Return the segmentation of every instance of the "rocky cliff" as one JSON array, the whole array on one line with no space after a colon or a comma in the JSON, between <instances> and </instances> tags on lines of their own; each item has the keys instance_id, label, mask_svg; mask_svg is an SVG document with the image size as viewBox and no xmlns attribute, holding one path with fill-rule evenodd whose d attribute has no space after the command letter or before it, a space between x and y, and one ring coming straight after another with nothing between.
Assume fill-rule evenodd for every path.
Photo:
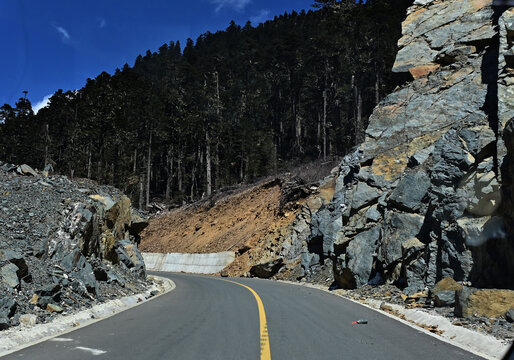
<instances>
[{"instance_id":1,"label":"rocky cliff","mask_svg":"<svg viewBox=\"0 0 514 360\"><path fill-rule=\"evenodd\" d=\"M388 283L397 285L407 294L433 287L437 281L447 277L479 287L514 288L514 243L513 236L514 166L512 158L514 149L514 8L496 7L488 0L416 0L402 25L403 35L399 42L399 50L393 70L399 73L410 74L411 80L397 89L379 104L370 119L364 143L346 157L334 174L324 182L334 184L335 194L329 203L321 199L308 201L288 232L273 241L284 264L277 277L314 278L318 273L329 279L333 276L341 288L355 288L370 283Z\"/></svg>"},{"instance_id":2,"label":"rocky cliff","mask_svg":"<svg viewBox=\"0 0 514 360\"><path fill-rule=\"evenodd\" d=\"M47 321L58 313L89 306L93 303L140 291L145 288L146 277L143 259L137 248L138 235L148 223L131 209L129 199L114 188L98 185L91 181L85 180L72 181L63 176L51 176L46 172L40 173L25 165L17 166L0 162L0 329L19 324L21 318L32 318L31 323Z\"/></svg>"}]
</instances>

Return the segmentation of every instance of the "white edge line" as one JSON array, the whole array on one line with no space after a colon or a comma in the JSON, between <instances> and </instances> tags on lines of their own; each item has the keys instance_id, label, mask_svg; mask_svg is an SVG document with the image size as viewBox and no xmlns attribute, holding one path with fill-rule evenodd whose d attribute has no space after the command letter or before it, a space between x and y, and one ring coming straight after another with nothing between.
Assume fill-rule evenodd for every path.
<instances>
[{"instance_id":1,"label":"white edge line","mask_svg":"<svg viewBox=\"0 0 514 360\"><path fill-rule=\"evenodd\" d=\"M81 322L78 326L68 325L69 328L33 341L23 344L18 345L10 349L0 353L0 358L26 348L58 337L72 332L108 318L157 298L170 292L176 288L176 284L171 279L153 275L148 275L149 279L162 281L164 284L162 287L163 291L152 297L139 302L137 300L135 304L125 305L120 307L111 313L100 316L96 318ZM121 301L134 298L135 299L144 298L146 294L150 292L151 288L144 293L141 293L124 297L112 301ZM72 315L80 314L82 312L90 312L94 307L91 309L86 309ZM53 321L52 322L38 325L52 325ZM106 303L101 303L96 306L101 306ZM23 330L30 329L30 327L27 327ZM60 319L66 319L66 315L64 317Z\"/></svg>"},{"instance_id":2,"label":"white edge line","mask_svg":"<svg viewBox=\"0 0 514 360\"><path fill-rule=\"evenodd\" d=\"M282 280L271 280L274 281L289 284L304 287L306 287L322 291L342 298L375 311L404 324L412 328L425 334L435 338L441 341L469 352L482 357L489 360L495 360L503 358L491 357L489 354L483 353L475 349L467 347L464 345L441 336L433 333L409 321L402 319L387 312L376 308L368 304L366 304L333 292L327 289L323 289L318 287L314 284L304 283L297 283L292 281ZM500 356L504 356L509 349L509 346L507 346L504 352L504 354Z\"/></svg>"}]
</instances>

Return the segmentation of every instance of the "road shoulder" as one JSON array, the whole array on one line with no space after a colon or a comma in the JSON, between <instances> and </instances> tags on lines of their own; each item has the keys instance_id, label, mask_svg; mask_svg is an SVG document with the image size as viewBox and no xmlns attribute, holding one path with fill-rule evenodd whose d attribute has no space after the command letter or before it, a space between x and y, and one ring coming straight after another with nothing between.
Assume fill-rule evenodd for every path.
<instances>
[{"instance_id":1,"label":"road shoulder","mask_svg":"<svg viewBox=\"0 0 514 360\"><path fill-rule=\"evenodd\" d=\"M48 323L42 324L37 324L32 326L22 325L17 326L4 331L0 332L0 357L18 351L22 349L50 339L76 330L100 321L147 302L167 293L175 289L176 285L171 279L158 276L150 275L149 278L153 280L153 284L143 293L128 296L96 305L89 309L83 310L73 314L63 315Z\"/></svg>"},{"instance_id":2,"label":"road shoulder","mask_svg":"<svg viewBox=\"0 0 514 360\"><path fill-rule=\"evenodd\" d=\"M430 313L420 310L412 309L408 309L396 304L385 303L387 309L391 309L391 311L384 311L384 302L372 299L368 299L364 302L358 301L329 290L325 287L313 284L281 280L275 280L275 281L294 285L307 287L320 290L345 299L352 302L366 307L398 321L410 327L442 341L487 359L502 359L509 349L511 345L497 339L492 336L484 334L454 325L444 317L439 315ZM438 333L432 332L426 329L432 327L437 324ZM372 326L372 324L368 324L367 326Z\"/></svg>"}]
</instances>

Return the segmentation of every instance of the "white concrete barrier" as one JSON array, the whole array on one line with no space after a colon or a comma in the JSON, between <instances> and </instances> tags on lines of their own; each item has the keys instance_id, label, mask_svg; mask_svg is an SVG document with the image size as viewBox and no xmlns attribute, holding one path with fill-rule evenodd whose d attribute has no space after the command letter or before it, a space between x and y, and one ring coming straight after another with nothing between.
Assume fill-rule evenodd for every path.
<instances>
[{"instance_id":1,"label":"white concrete barrier","mask_svg":"<svg viewBox=\"0 0 514 360\"><path fill-rule=\"evenodd\" d=\"M197 254L173 253L164 254L158 253L142 253L147 270L154 271L177 272L208 274L217 273L235 260L235 252L219 252L221 253Z\"/></svg>"}]
</instances>

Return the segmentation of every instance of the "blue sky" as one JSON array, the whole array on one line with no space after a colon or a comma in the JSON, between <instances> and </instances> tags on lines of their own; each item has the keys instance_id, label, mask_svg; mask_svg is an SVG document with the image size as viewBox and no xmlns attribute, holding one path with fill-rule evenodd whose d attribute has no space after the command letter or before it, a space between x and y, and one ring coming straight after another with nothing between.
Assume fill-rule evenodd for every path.
<instances>
[{"instance_id":1,"label":"blue sky","mask_svg":"<svg viewBox=\"0 0 514 360\"><path fill-rule=\"evenodd\" d=\"M58 89L69 90L81 88L88 77L93 78L103 71L111 72L127 63L132 66L138 54L145 54L147 50L156 51L164 43L179 40L183 46L188 36L194 40L201 34L225 29L231 20L243 26L249 19L254 25L293 10L310 9L314 0L190 0L186 1L162 0L0 0L0 36L2 51L0 58L0 105L7 103L12 105L23 95L21 91L28 90L28 96L34 107Z\"/></svg>"}]
</instances>

